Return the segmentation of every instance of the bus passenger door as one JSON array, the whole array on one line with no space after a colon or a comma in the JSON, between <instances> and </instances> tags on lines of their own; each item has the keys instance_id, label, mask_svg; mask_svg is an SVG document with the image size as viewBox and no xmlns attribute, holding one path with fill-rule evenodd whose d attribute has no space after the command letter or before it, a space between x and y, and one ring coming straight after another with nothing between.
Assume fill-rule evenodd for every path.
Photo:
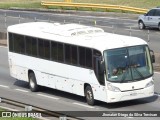
<instances>
[{"instance_id":1,"label":"bus passenger door","mask_svg":"<svg viewBox=\"0 0 160 120\"><path fill-rule=\"evenodd\" d=\"M102 101L106 101L107 100L106 91L105 85L104 72L100 70L100 68L101 56L94 56L93 58L94 66L94 70L97 80L99 83L99 85L96 85L95 88L96 89L95 93L94 97L95 95L95 99Z\"/></svg>"},{"instance_id":2,"label":"bus passenger door","mask_svg":"<svg viewBox=\"0 0 160 120\"><path fill-rule=\"evenodd\" d=\"M100 85L105 86L104 74L103 70L102 72L100 66L101 62L100 64L101 60L100 56L94 56L93 60L94 62L94 71L97 79Z\"/></svg>"}]
</instances>

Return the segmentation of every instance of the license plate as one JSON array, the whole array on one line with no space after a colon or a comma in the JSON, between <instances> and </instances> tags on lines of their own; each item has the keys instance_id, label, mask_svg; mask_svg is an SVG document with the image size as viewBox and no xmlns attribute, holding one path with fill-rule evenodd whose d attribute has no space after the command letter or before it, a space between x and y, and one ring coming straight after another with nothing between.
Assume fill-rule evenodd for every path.
<instances>
[{"instance_id":1,"label":"license plate","mask_svg":"<svg viewBox=\"0 0 160 120\"><path fill-rule=\"evenodd\" d=\"M130 93L130 96L136 96L138 94L136 93Z\"/></svg>"}]
</instances>

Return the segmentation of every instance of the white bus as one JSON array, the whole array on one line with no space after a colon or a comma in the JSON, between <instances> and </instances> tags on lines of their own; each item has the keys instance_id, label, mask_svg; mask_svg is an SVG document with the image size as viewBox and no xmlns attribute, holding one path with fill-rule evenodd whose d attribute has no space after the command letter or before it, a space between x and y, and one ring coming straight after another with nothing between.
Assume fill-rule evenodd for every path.
<instances>
[{"instance_id":1,"label":"white bus","mask_svg":"<svg viewBox=\"0 0 160 120\"><path fill-rule=\"evenodd\" d=\"M154 92L153 71L152 63L155 61L154 56L145 41L139 38L120 35L113 34L104 32L104 29L76 24L63 24L55 23L35 22L30 23L26 23L9 26L7 30L8 36L8 52L10 73L13 78L29 82L29 84L31 91L37 91L39 86L44 86L63 91L86 97L86 100L89 105L94 105L95 100L103 101L109 103L137 99L153 96Z\"/></svg>"}]
</instances>

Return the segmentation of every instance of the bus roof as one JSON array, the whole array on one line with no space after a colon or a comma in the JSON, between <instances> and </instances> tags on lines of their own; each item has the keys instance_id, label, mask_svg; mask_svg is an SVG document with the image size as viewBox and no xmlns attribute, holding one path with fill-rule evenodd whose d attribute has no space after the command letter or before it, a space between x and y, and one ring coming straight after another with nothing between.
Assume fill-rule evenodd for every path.
<instances>
[{"instance_id":1,"label":"bus roof","mask_svg":"<svg viewBox=\"0 0 160 120\"><path fill-rule=\"evenodd\" d=\"M128 36L120 35L109 33L104 32L104 30L100 28L82 25L76 24L63 24L57 23L37 22L31 22L29 23L25 23L9 26L7 30L8 32L20 34L34 37L46 39L56 41L70 44L87 47L96 49L101 51L102 52L107 49L119 48L122 47L131 46L148 44L143 40L141 39L136 37L132 37Z\"/></svg>"}]
</instances>

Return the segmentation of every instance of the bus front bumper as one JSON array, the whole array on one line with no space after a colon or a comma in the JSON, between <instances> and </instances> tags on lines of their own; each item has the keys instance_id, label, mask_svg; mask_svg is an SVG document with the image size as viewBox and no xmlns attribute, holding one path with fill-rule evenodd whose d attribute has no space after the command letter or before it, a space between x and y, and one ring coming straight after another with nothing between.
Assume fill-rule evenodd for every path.
<instances>
[{"instance_id":1,"label":"bus front bumper","mask_svg":"<svg viewBox=\"0 0 160 120\"><path fill-rule=\"evenodd\" d=\"M131 91L119 92L115 92L107 90L107 103L111 103L123 101L138 99L143 98L150 97L154 95L154 85L152 85L152 86L138 90Z\"/></svg>"}]
</instances>

